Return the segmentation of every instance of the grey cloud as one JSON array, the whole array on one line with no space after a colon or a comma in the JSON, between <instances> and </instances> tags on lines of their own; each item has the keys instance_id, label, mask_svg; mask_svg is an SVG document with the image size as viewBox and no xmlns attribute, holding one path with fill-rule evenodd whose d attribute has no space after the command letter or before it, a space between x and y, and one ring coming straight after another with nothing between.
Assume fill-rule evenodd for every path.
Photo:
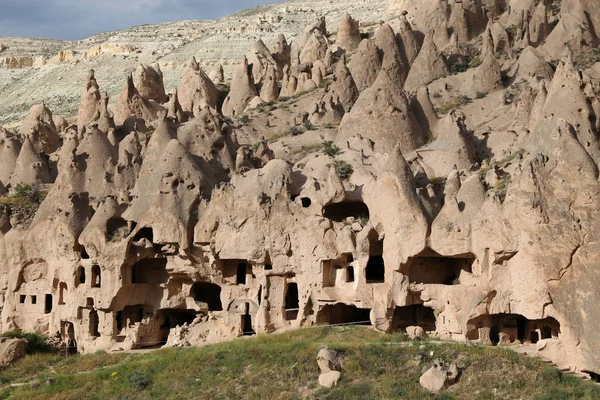
<instances>
[{"instance_id":1,"label":"grey cloud","mask_svg":"<svg viewBox=\"0 0 600 400\"><path fill-rule=\"evenodd\" d=\"M126 28L137 25L187 19L215 19L237 11L272 2L272 0L107 0L100 1L87 0L1 0L0 27L0 36L46 37L71 40L82 39L97 33Z\"/></svg>"}]
</instances>

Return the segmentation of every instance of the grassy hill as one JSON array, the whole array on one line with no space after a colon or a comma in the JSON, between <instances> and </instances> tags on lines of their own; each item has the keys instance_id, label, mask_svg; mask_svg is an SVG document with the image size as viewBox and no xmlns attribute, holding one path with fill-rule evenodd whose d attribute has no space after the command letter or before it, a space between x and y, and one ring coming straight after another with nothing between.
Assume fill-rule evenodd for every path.
<instances>
[{"instance_id":1,"label":"grassy hill","mask_svg":"<svg viewBox=\"0 0 600 400\"><path fill-rule=\"evenodd\" d=\"M538 400L563 399L600 399L600 387L549 367L540 360L520 355L508 349L474 346L434 341L409 341L401 334L385 335L365 327L318 327L285 333L254 337L200 348L173 348L144 353L135 353L79 355L34 354L0 370L0 399L293 399L534 399ZM458 362L464 369L459 381L446 392L435 396L421 390L418 381L424 368L429 368L435 357ZM322 343L340 352L343 358L342 381L333 390L317 387L318 370L316 355ZM38 382L14 388L9 383Z\"/></svg>"}]
</instances>

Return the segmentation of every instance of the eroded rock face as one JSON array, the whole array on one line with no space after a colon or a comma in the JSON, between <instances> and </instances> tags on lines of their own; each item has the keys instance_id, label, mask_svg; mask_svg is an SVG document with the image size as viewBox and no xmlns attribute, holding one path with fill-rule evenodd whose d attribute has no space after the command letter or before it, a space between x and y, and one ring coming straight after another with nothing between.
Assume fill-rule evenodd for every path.
<instances>
[{"instance_id":1,"label":"eroded rock face","mask_svg":"<svg viewBox=\"0 0 600 400\"><path fill-rule=\"evenodd\" d=\"M600 374L599 340L595 334L600 312L589 305L600 298L598 289L599 129L598 68L587 51L595 45L598 8L587 1L567 2L557 15L533 2L513 2L508 10L494 0L485 1L486 15L470 1L445 3L410 0L398 5L406 14L378 26L359 26L342 20L344 47L330 42L324 19L319 18L290 43L280 34L267 44L258 41L238 67L222 105L215 85L193 59L166 104L156 70L136 84L131 76L121 96L112 103L100 94L95 74L88 75L75 126L53 120L48 105L34 107L19 131L0 130L0 196L14 196L0 210L0 266L1 330L34 330L50 334L81 352L166 346L188 346L318 324L369 324L382 331L404 330L411 337L429 336L492 345L538 343L538 351L561 365ZM42 191L26 225L16 215L21 183ZM320 354L321 384L331 388L340 377L337 359L324 351ZM433 391L445 389L454 370L440 365L426 373L421 384ZM227 78L217 66L216 83Z\"/></svg>"}]
</instances>

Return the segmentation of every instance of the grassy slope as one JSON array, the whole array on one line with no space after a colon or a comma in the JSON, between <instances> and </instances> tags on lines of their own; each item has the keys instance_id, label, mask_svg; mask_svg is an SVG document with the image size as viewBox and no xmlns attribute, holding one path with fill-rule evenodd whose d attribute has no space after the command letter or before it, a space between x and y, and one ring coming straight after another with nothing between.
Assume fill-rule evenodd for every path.
<instances>
[{"instance_id":1,"label":"grassy slope","mask_svg":"<svg viewBox=\"0 0 600 400\"><path fill-rule=\"evenodd\" d=\"M98 354L82 356L32 355L0 370L0 398L31 399L259 399L461 399L600 399L600 388L577 378L562 375L558 370L545 366L542 361L517 354L506 349L433 342L406 342L402 335L384 335L364 327L350 327L334 328L320 327L281 334L267 335L199 348L180 348L164 349L144 354ZM460 359L465 368L459 382L448 391L436 397L424 392L417 383L424 367L429 367L434 358L453 360ZM341 384L332 390L320 388L316 384L319 372L315 356L323 343L341 352L344 361ZM9 382L29 382L33 379L42 383L36 389L29 385L10 389ZM47 377L54 377L54 383L44 384Z\"/></svg>"}]
</instances>

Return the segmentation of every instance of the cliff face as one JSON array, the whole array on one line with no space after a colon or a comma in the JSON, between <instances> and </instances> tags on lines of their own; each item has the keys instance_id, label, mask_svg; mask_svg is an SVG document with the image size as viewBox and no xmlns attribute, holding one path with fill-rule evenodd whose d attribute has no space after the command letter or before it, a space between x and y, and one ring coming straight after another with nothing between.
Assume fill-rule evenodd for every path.
<instances>
[{"instance_id":1,"label":"cliff face","mask_svg":"<svg viewBox=\"0 0 600 400\"><path fill-rule=\"evenodd\" d=\"M342 15L342 3L318 9L318 3L282 3L248 17L234 16L215 22L185 22L162 25L183 32L172 41L189 42L165 53L140 39L151 27L135 28L137 41L118 41L124 32L102 35L112 46L88 39L88 54L68 53L53 65L20 69L22 86L37 74L99 66L81 82L66 73L61 81L77 87L77 123L57 117L50 101L31 108L17 131L1 130L0 286L3 330L38 330L52 335L80 351L190 345L323 323L367 323L387 332L418 325L433 336L492 345L537 344L538 351L562 365L600 374L596 327L600 314L591 304L598 301L598 163L600 159L597 38L593 22L598 12L592 3L563 1L548 7L539 2L437 2L409 0L389 4L353 2L352 17ZM198 50L209 44L208 25L248 45L243 52L232 48L236 71L215 67L216 74L206 73L206 63L224 59ZM250 44L247 25L241 41L235 20L255 18L263 29ZM291 35L274 35L291 17L310 16L311 22ZM194 25L199 38L192 40L183 33ZM19 102L10 92L1 101ZM190 56L180 69L174 60ZM122 75L107 70L122 64ZM59 90L51 83L47 93Z\"/></svg>"}]
</instances>

